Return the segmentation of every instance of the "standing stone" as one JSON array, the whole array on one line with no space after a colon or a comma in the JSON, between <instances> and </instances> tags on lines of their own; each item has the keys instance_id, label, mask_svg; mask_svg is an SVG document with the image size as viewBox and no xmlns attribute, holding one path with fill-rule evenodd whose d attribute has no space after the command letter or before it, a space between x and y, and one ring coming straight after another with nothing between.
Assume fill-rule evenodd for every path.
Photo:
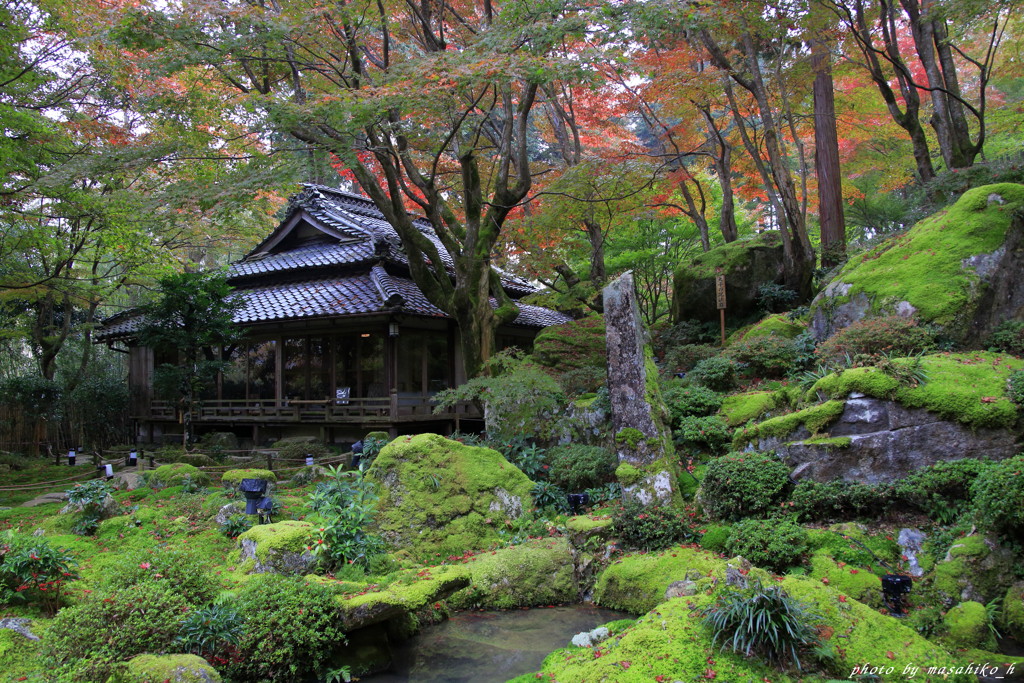
<instances>
[{"instance_id":1,"label":"standing stone","mask_svg":"<svg viewBox=\"0 0 1024 683\"><path fill-rule=\"evenodd\" d=\"M608 382L611 405L611 419L619 465L616 472L625 500L637 500L643 505L670 503L676 491L673 443L668 427L668 414L657 381L657 372L645 329L641 321L631 272L627 272L606 287L603 292L607 342Z\"/></svg>"}]
</instances>

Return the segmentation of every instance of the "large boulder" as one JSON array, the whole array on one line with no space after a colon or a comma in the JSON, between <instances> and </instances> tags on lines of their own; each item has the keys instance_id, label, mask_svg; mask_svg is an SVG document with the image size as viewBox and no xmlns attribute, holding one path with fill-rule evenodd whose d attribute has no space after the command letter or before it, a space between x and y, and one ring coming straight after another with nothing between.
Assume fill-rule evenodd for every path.
<instances>
[{"instance_id":1,"label":"large boulder","mask_svg":"<svg viewBox=\"0 0 1024 683\"><path fill-rule=\"evenodd\" d=\"M726 277L727 314L732 320L749 318L759 312L758 289L765 284L780 284L784 283L783 249L778 232L771 231L722 245L682 263L675 273L672 316L675 321L694 319L709 322L718 322L719 316L716 301L715 277L720 274Z\"/></svg>"},{"instance_id":2,"label":"large boulder","mask_svg":"<svg viewBox=\"0 0 1024 683\"><path fill-rule=\"evenodd\" d=\"M858 368L826 376L816 383L807 395L832 399L796 413L779 416L737 431L734 447L774 451L794 469L793 477L825 482L840 479L868 483L893 482L936 462L972 458L1005 459L1019 452L1016 433L1018 409L1004 394L1008 374L1024 368L1024 361L1003 354L977 353L972 354L943 354L924 358L920 364L929 379L918 387L907 386L876 368Z\"/></svg>"},{"instance_id":3,"label":"large boulder","mask_svg":"<svg viewBox=\"0 0 1024 683\"><path fill-rule=\"evenodd\" d=\"M239 535L238 540L241 550L241 561L253 563L250 573L275 573L295 575L305 575L317 561L309 549L312 527L308 522L288 520L272 524L258 525Z\"/></svg>"},{"instance_id":4,"label":"large boulder","mask_svg":"<svg viewBox=\"0 0 1024 683\"><path fill-rule=\"evenodd\" d=\"M143 654L128 661L124 671L115 676L116 683L220 683L222 677L205 659L192 654L179 654L161 655Z\"/></svg>"},{"instance_id":5,"label":"large boulder","mask_svg":"<svg viewBox=\"0 0 1024 683\"><path fill-rule=\"evenodd\" d=\"M918 223L910 231L852 259L812 303L812 332L819 341L863 318L876 315L916 316L920 320L941 326L946 335L959 342L983 341L1002 320L1024 318L1024 189L1024 185L1005 183L974 188L963 194L955 204Z\"/></svg>"},{"instance_id":6,"label":"large boulder","mask_svg":"<svg viewBox=\"0 0 1024 683\"><path fill-rule=\"evenodd\" d=\"M498 530L530 508L533 482L498 452L487 448L470 446L433 434L397 438L382 449L367 472L367 477L378 484L379 495L376 523L379 532L388 543L424 559L461 555L466 551L485 547L498 540Z\"/></svg>"},{"instance_id":7,"label":"large boulder","mask_svg":"<svg viewBox=\"0 0 1024 683\"><path fill-rule=\"evenodd\" d=\"M986 604L995 599L1005 596L1007 587L1014 578L1014 555L1012 551L999 545L994 539L974 534L956 540L950 547L945 557L935 565L933 576L933 586L947 606L964 601L973 601Z\"/></svg>"},{"instance_id":8,"label":"large boulder","mask_svg":"<svg viewBox=\"0 0 1024 683\"><path fill-rule=\"evenodd\" d=\"M575 602L579 601L579 586L574 575L574 564L566 539L542 539L530 541L492 552L479 554L467 559L466 564L471 573L471 586L452 596L448 605L455 609L507 609Z\"/></svg>"}]
</instances>

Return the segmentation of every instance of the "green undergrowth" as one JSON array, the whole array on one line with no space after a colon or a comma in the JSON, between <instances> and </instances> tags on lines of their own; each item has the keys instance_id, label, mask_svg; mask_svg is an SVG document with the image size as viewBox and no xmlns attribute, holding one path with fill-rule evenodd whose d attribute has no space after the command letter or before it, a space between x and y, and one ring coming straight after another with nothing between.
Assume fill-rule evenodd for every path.
<instances>
[{"instance_id":1,"label":"green undergrowth","mask_svg":"<svg viewBox=\"0 0 1024 683\"><path fill-rule=\"evenodd\" d=\"M976 255L991 253L1003 244L1015 210L1024 205L1024 185L1005 183L975 188L965 192L955 204L919 222L911 230L851 259L835 280L851 286L844 299L851 298L862 292L871 297L873 310L883 310L904 299L914 306L922 320L945 325L962 321L971 297L971 291L978 279L974 269L963 266L964 260ZM1006 203L987 203L990 194L999 194Z\"/></svg>"},{"instance_id":2,"label":"green undergrowth","mask_svg":"<svg viewBox=\"0 0 1024 683\"><path fill-rule=\"evenodd\" d=\"M852 392L859 392L877 398L894 400L907 407L926 409L973 428L1008 428L1013 426L1018 416L1017 408L1006 395L1006 384L1010 374L1024 368L1024 360L1005 354L990 352L973 352L969 353L944 353L922 357L921 368L927 375L928 381L916 387L904 386L877 368L871 367L848 369L839 374L830 374L817 381L808 393L808 398L821 394L835 399L843 398Z\"/></svg>"},{"instance_id":3,"label":"green undergrowth","mask_svg":"<svg viewBox=\"0 0 1024 683\"><path fill-rule=\"evenodd\" d=\"M730 427L737 427L757 418L776 408L780 401L778 394L774 391L753 391L727 396L723 401L719 413Z\"/></svg>"}]
</instances>

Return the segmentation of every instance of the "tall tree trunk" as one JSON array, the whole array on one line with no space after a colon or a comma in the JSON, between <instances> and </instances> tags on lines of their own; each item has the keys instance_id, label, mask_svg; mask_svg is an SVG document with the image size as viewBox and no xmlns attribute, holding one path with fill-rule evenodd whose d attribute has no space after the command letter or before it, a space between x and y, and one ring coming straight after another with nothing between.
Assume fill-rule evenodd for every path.
<instances>
[{"instance_id":1,"label":"tall tree trunk","mask_svg":"<svg viewBox=\"0 0 1024 683\"><path fill-rule=\"evenodd\" d=\"M831 267L841 262L845 249L845 226L841 182L838 141L834 101L834 93L829 51L822 41L813 41L811 45L812 57L811 63L815 76L813 87L815 146L815 167L818 180L819 218L821 233L821 262L823 267Z\"/></svg>"},{"instance_id":2,"label":"tall tree trunk","mask_svg":"<svg viewBox=\"0 0 1024 683\"><path fill-rule=\"evenodd\" d=\"M713 161L722 195L722 202L719 218L719 225L723 238L726 243L732 242L738 239L738 227L736 222L734 193L731 174L731 164L732 146L716 125L709 107L705 106L697 107L704 119L710 141L713 141L718 150L718 154L713 155Z\"/></svg>"}]
</instances>

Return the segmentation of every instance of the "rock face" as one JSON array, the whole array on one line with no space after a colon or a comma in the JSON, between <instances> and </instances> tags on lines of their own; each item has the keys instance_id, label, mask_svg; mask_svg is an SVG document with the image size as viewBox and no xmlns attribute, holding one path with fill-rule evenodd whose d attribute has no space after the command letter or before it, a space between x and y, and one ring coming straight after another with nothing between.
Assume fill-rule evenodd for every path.
<instances>
[{"instance_id":1,"label":"rock face","mask_svg":"<svg viewBox=\"0 0 1024 683\"><path fill-rule=\"evenodd\" d=\"M675 476L671 462L674 450L668 423L667 410L657 382L657 373L647 335L640 318L631 271L627 272L605 288L603 293L605 313L608 367L608 383L611 405L612 429L615 436L615 447L621 464L617 473L625 498L637 500L645 505L656 502L668 503L676 491Z\"/></svg>"},{"instance_id":2,"label":"rock face","mask_svg":"<svg viewBox=\"0 0 1024 683\"><path fill-rule=\"evenodd\" d=\"M1007 319L1024 319L1024 185L1007 183L970 189L953 205L918 223L908 233L894 238L867 253L851 260L833 281L812 301L812 333L820 341L854 322L873 315L913 316L941 327L946 335L959 342L983 342L997 325Z\"/></svg>"},{"instance_id":3,"label":"rock face","mask_svg":"<svg viewBox=\"0 0 1024 683\"><path fill-rule=\"evenodd\" d=\"M378 484L377 529L389 544L431 557L438 552L445 556L487 546L497 539L497 531L531 506L530 492L534 484L522 472L495 450L470 446L433 434L423 434L412 437L399 437L383 448L365 475Z\"/></svg>"},{"instance_id":4,"label":"rock face","mask_svg":"<svg viewBox=\"0 0 1024 683\"><path fill-rule=\"evenodd\" d=\"M761 285L772 283L782 284L784 280L783 263L783 248L777 232L767 232L748 240L741 240L718 247L683 264L674 276L673 321L692 319L717 323L719 315L716 305L715 275L719 267L726 278L727 315L732 319L748 318L759 311L758 290Z\"/></svg>"},{"instance_id":5,"label":"rock face","mask_svg":"<svg viewBox=\"0 0 1024 683\"><path fill-rule=\"evenodd\" d=\"M970 458L1002 459L1013 456L1019 450L1013 432L1003 429L970 429L960 424L944 420L928 410L907 408L895 402L853 393L847 398L841 416L828 427L828 436L811 438L810 432L802 426L787 436L761 438L756 445L758 450L773 450L788 464L794 467L793 478L825 482L840 479L864 483L891 482L905 477L917 470L937 462Z\"/></svg>"}]
</instances>

